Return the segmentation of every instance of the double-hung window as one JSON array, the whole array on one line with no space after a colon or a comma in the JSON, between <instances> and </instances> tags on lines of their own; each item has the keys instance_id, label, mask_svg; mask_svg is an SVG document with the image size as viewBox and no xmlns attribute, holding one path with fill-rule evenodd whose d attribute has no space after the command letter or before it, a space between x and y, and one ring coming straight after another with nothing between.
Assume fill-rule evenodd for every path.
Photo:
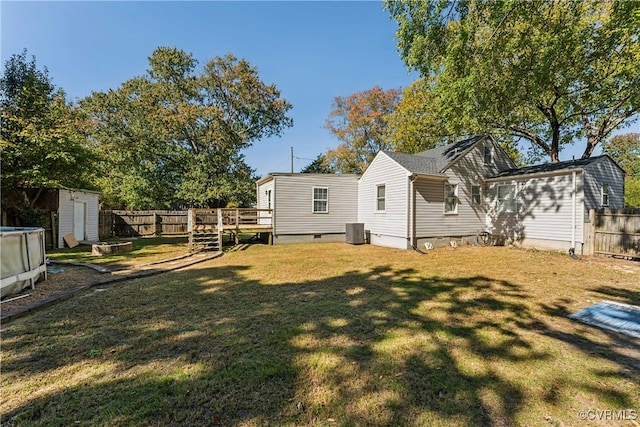
<instances>
[{"instance_id":1,"label":"double-hung window","mask_svg":"<svg viewBox=\"0 0 640 427\"><path fill-rule=\"evenodd\" d=\"M313 213L329 213L328 206L328 188L324 187L313 187Z\"/></svg>"},{"instance_id":2,"label":"double-hung window","mask_svg":"<svg viewBox=\"0 0 640 427\"><path fill-rule=\"evenodd\" d=\"M481 205L481 187L477 185L472 185L471 188L471 204L476 206Z\"/></svg>"},{"instance_id":3,"label":"double-hung window","mask_svg":"<svg viewBox=\"0 0 640 427\"><path fill-rule=\"evenodd\" d=\"M386 209L386 186L383 184L376 186L376 211L380 212L384 212Z\"/></svg>"},{"instance_id":4,"label":"double-hung window","mask_svg":"<svg viewBox=\"0 0 640 427\"><path fill-rule=\"evenodd\" d=\"M458 199L457 195L458 189L458 184L453 184L445 183L444 188L444 214L453 214L457 213L458 209Z\"/></svg>"},{"instance_id":5,"label":"double-hung window","mask_svg":"<svg viewBox=\"0 0 640 427\"><path fill-rule=\"evenodd\" d=\"M487 165L491 164L492 160L492 147L490 146L484 146L484 164Z\"/></svg>"},{"instance_id":6,"label":"double-hung window","mask_svg":"<svg viewBox=\"0 0 640 427\"><path fill-rule=\"evenodd\" d=\"M516 212L516 184L498 185L498 212Z\"/></svg>"},{"instance_id":7,"label":"double-hung window","mask_svg":"<svg viewBox=\"0 0 640 427\"><path fill-rule=\"evenodd\" d=\"M605 207L609 206L609 185L607 184L602 184L601 191L601 206Z\"/></svg>"}]
</instances>

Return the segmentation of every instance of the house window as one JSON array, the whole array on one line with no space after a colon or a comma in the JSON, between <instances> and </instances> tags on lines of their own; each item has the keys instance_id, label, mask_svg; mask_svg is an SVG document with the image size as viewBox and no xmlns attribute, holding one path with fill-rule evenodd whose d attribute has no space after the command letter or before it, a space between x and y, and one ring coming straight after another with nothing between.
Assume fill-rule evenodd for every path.
<instances>
[{"instance_id":1,"label":"house window","mask_svg":"<svg viewBox=\"0 0 640 427\"><path fill-rule=\"evenodd\" d=\"M516 184L509 184L507 185L502 185L498 186L498 212L516 212Z\"/></svg>"},{"instance_id":2,"label":"house window","mask_svg":"<svg viewBox=\"0 0 640 427\"><path fill-rule=\"evenodd\" d=\"M491 164L492 160L492 147L490 146L484 146L484 164L486 165Z\"/></svg>"},{"instance_id":3,"label":"house window","mask_svg":"<svg viewBox=\"0 0 640 427\"><path fill-rule=\"evenodd\" d=\"M271 200L272 195L272 191L271 190L267 190L266 192L267 198L267 209L271 209L272 199Z\"/></svg>"},{"instance_id":4,"label":"house window","mask_svg":"<svg viewBox=\"0 0 640 427\"><path fill-rule=\"evenodd\" d=\"M324 187L313 187L313 213L328 213L328 188Z\"/></svg>"},{"instance_id":5,"label":"house window","mask_svg":"<svg viewBox=\"0 0 640 427\"><path fill-rule=\"evenodd\" d=\"M601 191L601 206L605 206L603 207L609 206L609 185L607 184L602 184Z\"/></svg>"},{"instance_id":6,"label":"house window","mask_svg":"<svg viewBox=\"0 0 640 427\"><path fill-rule=\"evenodd\" d=\"M377 185L376 190L376 210L379 211L385 211L386 207L386 186L384 185Z\"/></svg>"},{"instance_id":7,"label":"house window","mask_svg":"<svg viewBox=\"0 0 640 427\"><path fill-rule=\"evenodd\" d=\"M472 185L471 188L471 204L474 205L480 205L481 203L481 191L480 186L476 185Z\"/></svg>"},{"instance_id":8,"label":"house window","mask_svg":"<svg viewBox=\"0 0 640 427\"><path fill-rule=\"evenodd\" d=\"M458 184L451 184L445 183L444 190L444 214L453 214L457 213L458 203L457 192Z\"/></svg>"}]
</instances>

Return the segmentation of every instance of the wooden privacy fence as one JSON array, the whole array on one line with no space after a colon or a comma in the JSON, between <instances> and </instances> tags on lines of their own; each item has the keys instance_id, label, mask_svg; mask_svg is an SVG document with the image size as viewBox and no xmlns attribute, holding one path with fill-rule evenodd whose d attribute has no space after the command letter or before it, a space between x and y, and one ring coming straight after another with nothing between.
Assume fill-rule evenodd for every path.
<instances>
[{"instance_id":1,"label":"wooden privacy fence","mask_svg":"<svg viewBox=\"0 0 640 427\"><path fill-rule=\"evenodd\" d=\"M101 240L110 237L128 237L161 235L187 235L188 211L156 210L135 211L115 210L107 210L105 211L100 211L99 224L99 235Z\"/></svg>"},{"instance_id":2,"label":"wooden privacy fence","mask_svg":"<svg viewBox=\"0 0 640 427\"><path fill-rule=\"evenodd\" d=\"M588 255L595 254L614 255L635 258L640 258L640 209L599 209L597 210L591 210L589 214L589 223L585 223L585 247L583 252Z\"/></svg>"}]
</instances>

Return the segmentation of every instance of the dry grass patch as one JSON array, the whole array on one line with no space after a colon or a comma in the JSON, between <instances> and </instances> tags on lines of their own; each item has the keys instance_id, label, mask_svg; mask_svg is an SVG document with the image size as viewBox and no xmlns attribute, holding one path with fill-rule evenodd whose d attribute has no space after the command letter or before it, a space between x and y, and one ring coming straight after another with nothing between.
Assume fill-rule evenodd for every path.
<instances>
[{"instance_id":1,"label":"dry grass patch","mask_svg":"<svg viewBox=\"0 0 640 427\"><path fill-rule=\"evenodd\" d=\"M636 340L571 321L565 315L605 298L640 305L638 275L586 259L578 261L557 253L498 248L466 248L433 250L427 255L370 246L319 245L255 246L191 268L148 279L133 281L82 296L3 327L1 421L18 425L259 425L580 425L579 410L640 410L640 343ZM625 421L597 420L593 424L624 425Z\"/></svg>"}]
</instances>

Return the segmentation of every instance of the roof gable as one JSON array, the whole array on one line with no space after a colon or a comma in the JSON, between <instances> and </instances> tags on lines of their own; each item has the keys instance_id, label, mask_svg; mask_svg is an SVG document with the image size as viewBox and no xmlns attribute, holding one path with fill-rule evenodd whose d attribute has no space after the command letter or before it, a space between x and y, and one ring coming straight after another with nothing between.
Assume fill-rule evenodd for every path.
<instances>
[{"instance_id":1,"label":"roof gable","mask_svg":"<svg viewBox=\"0 0 640 427\"><path fill-rule=\"evenodd\" d=\"M445 170L454 162L466 153L477 143L488 136L486 135L479 135L450 144L429 149L415 154L417 156L433 159L439 172Z\"/></svg>"}]
</instances>

